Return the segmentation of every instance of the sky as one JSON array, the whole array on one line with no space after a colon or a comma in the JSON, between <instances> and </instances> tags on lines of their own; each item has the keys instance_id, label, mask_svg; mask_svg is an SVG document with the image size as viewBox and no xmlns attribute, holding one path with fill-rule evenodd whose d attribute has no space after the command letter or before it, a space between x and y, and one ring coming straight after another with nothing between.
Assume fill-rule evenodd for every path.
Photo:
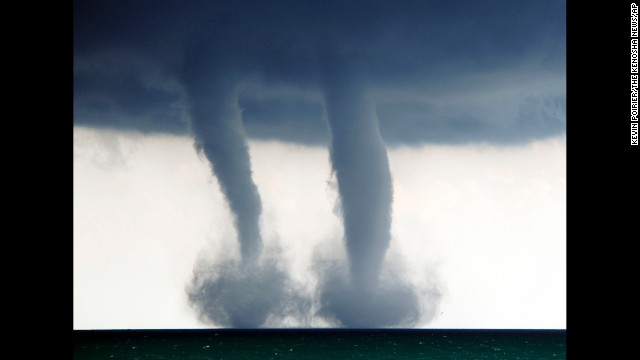
<instances>
[{"instance_id":1,"label":"sky","mask_svg":"<svg viewBox=\"0 0 640 360\"><path fill-rule=\"evenodd\" d=\"M462 4L428 1L272 1L77 1L74 10L74 328L319 327L536 328L566 328L566 160L565 5L563 1L521 2L487 1Z\"/></svg>"}]
</instances>

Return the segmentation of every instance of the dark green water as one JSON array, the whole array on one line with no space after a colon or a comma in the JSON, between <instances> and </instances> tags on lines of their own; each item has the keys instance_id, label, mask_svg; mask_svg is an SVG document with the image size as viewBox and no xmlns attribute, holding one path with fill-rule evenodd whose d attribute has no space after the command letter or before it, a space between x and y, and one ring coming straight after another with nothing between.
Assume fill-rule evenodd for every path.
<instances>
[{"instance_id":1,"label":"dark green water","mask_svg":"<svg viewBox=\"0 0 640 360\"><path fill-rule=\"evenodd\" d=\"M91 359L250 359L475 359L566 359L566 330L338 330L334 329L326 330L217 330L160 330L74 331L74 360Z\"/></svg>"}]
</instances>

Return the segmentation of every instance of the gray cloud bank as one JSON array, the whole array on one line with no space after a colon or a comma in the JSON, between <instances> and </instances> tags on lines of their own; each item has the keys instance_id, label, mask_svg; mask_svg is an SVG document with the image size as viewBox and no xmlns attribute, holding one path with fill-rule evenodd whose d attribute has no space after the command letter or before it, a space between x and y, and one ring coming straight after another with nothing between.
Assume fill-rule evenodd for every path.
<instances>
[{"instance_id":1,"label":"gray cloud bank","mask_svg":"<svg viewBox=\"0 0 640 360\"><path fill-rule=\"evenodd\" d=\"M362 74L366 89L374 98L382 137L388 145L468 142L519 143L562 133L565 128L565 3L561 1L522 2L492 1L458 3L442 1L175 1L171 0L95 1L74 1L74 124L157 132L188 133L189 129L183 72L190 62L214 62L221 71L198 75L200 81L219 81L220 74L239 82L239 103L246 132L251 138L280 140L309 144L329 144L330 136L323 115L322 88L322 58L329 52L351 60Z\"/></svg>"}]
</instances>

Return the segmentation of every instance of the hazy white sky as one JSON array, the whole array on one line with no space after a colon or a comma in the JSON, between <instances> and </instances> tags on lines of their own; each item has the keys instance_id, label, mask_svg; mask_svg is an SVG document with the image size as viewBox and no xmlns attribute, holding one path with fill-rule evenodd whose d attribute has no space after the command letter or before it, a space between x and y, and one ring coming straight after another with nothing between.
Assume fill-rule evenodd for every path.
<instances>
[{"instance_id":1,"label":"hazy white sky","mask_svg":"<svg viewBox=\"0 0 640 360\"><path fill-rule=\"evenodd\" d=\"M399 266L423 297L436 290L443 295L434 321L418 323L418 327L441 328L566 328L566 163L565 136L516 147L474 146L430 146L388 149L394 191L392 241L386 260ZM192 138L172 135L149 135L74 127L74 329L128 328L181 328L210 327L197 321L195 312L188 305L185 290L198 256L213 258L238 253L230 212L205 159L195 152ZM344 253L341 222L334 209L338 198L326 148L250 141L253 172L264 205L262 227L267 249L279 252L293 279L312 290L316 279L311 267L314 257L339 256ZM322 320L312 324L322 326Z\"/></svg>"}]
</instances>

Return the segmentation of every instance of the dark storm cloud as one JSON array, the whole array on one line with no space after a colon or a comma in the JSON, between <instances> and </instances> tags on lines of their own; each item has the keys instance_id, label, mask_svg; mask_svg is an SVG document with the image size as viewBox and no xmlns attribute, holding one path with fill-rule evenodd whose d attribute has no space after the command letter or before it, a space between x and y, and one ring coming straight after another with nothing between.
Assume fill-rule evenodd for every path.
<instances>
[{"instance_id":1,"label":"dark storm cloud","mask_svg":"<svg viewBox=\"0 0 640 360\"><path fill-rule=\"evenodd\" d=\"M248 136L254 138L263 140L276 139L288 142L294 142L317 145L326 145L329 141L329 132L323 117L324 108L321 102L305 99L295 100L278 98L257 100L250 97L240 100L240 106L242 110L242 115Z\"/></svg>"},{"instance_id":2,"label":"dark storm cloud","mask_svg":"<svg viewBox=\"0 0 640 360\"><path fill-rule=\"evenodd\" d=\"M541 96L521 96L516 103L504 107L504 101L496 101L495 106L486 106L482 108L461 101L452 106L440 106L429 103L399 101L378 103L377 110L380 126L385 142L390 145L408 145L425 143L446 144L462 144L472 141L481 141L499 144L516 144L526 142L532 139L548 137L565 132L566 100L564 95ZM424 122L425 117L431 119Z\"/></svg>"},{"instance_id":3,"label":"dark storm cloud","mask_svg":"<svg viewBox=\"0 0 640 360\"><path fill-rule=\"evenodd\" d=\"M148 132L159 132L184 133L187 123L180 105L181 101L179 94L165 87L151 83L145 78L145 72L133 66L126 66L120 62L110 63L108 59L102 59L93 63L95 69L87 69L77 70L74 79L74 118L76 123L90 125L98 127L107 127Z\"/></svg>"},{"instance_id":4,"label":"dark storm cloud","mask_svg":"<svg viewBox=\"0 0 640 360\"><path fill-rule=\"evenodd\" d=\"M565 5L563 1L524 2L496 1L456 2L412 1L153 1L87 1L74 2L74 42L75 62L74 123L79 124L155 131L188 132L181 100L185 98L184 87L179 78L187 58L200 55L195 49L208 48L206 57L223 63L229 72L238 74L243 82L261 83L265 92L277 86L321 92L320 57L329 52L338 53L358 65L368 90L426 95L426 101L381 97L376 98L382 136L390 144L408 144L483 141L502 143L520 142L561 133L564 129L564 107L553 122L534 111L527 120L532 126L521 127L517 112L500 112L505 104L495 98L479 109L462 100L450 107L429 103L428 94L444 93L454 102L459 92L471 87L479 94L501 87L519 94L508 99L507 107L526 107L529 100L542 102L549 96L564 100L565 38ZM240 90L240 106L246 108L243 120L248 136L306 143L328 142L327 132L308 130L323 128L323 120L317 109L323 107L319 96L314 100L286 97L265 99ZM527 87L528 78L516 83L500 81L500 74L509 73L528 74L530 79L548 78L554 81L545 88L532 90ZM121 60L111 70L96 65L114 57ZM145 82L143 72L152 73L156 83ZM143 70L131 71L134 63L143 65Z\"/></svg>"}]
</instances>

